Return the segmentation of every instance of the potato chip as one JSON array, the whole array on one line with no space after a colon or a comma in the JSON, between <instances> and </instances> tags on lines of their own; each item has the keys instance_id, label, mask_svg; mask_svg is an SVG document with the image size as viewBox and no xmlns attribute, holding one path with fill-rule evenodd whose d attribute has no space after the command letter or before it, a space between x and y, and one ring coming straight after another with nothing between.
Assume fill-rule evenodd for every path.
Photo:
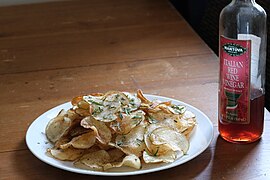
<instances>
[{"instance_id":1,"label":"potato chip","mask_svg":"<svg viewBox=\"0 0 270 180\"><path fill-rule=\"evenodd\" d=\"M122 113L120 115L121 119L120 117L117 121L112 122L110 126L116 133L121 134L126 134L128 133L134 128L138 125L145 119L145 115L144 111L140 110L136 110L138 111L131 112L130 114L126 114Z\"/></svg>"},{"instance_id":2,"label":"potato chip","mask_svg":"<svg viewBox=\"0 0 270 180\"><path fill-rule=\"evenodd\" d=\"M61 145L60 146L61 149L65 149L71 146L75 147L73 148L82 149L87 149L91 147L95 144L96 140L96 137L94 132L92 131L87 133L86 133L79 136L75 137L69 142L65 144Z\"/></svg>"},{"instance_id":3,"label":"potato chip","mask_svg":"<svg viewBox=\"0 0 270 180\"><path fill-rule=\"evenodd\" d=\"M150 155L147 151L144 151L143 154L143 159L145 163L158 163L162 162L169 163L174 162L177 157L177 153L173 151L169 151L165 154L157 156ZM180 154L179 158L181 156Z\"/></svg>"},{"instance_id":4,"label":"potato chip","mask_svg":"<svg viewBox=\"0 0 270 180\"><path fill-rule=\"evenodd\" d=\"M94 117L89 116L87 117L85 117L81 122L81 126L83 126L85 128L92 129L95 133L96 137L100 142L104 144L108 144L111 140L112 136L110 129L108 128L104 122L98 121L93 118Z\"/></svg>"},{"instance_id":5,"label":"potato chip","mask_svg":"<svg viewBox=\"0 0 270 180\"><path fill-rule=\"evenodd\" d=\"M67 116L67 112L63 110L61 110L59 114L56 117L49 121L49 122L46 127L45 131L46 137L47 135L48 140L54 143L62 136L64 135L71 125L72 120L69 118L65 116Z\"/></svg>"},{"instance_id":6,"label":"potato chip","mask_svg":"<svg viewBox=\"0 0 270 180\"><path fill-rule=\"evenodd\" d=\"M94 150L84 155L74 163L75 166L80 168L94 170L103 171L105 165L111 162L115 162L117 161L121 162L123 158L124 154L123 152L117 149L111 149L107 151L103 150Z\"/></svg>"},{"instance_id":7,"label":"potato chip","mask_svg":"<svg viewBox=\"0 0 270 180\"><path fill-rule=\"evenodd\" d=\"M116 162L108 163L103 166L104 170L107 170L112 168L125 166L130 167L137 169L140 169L141 167L141 163L140 159L136 156L132 154L131 155L127 155L122 161L123 162Z\"/></svg>"},{"instance_id":8,"label":"potato chip","mask_svg":"<svg viewBox=\"0 0 270 180\"><path fill-rule=\"evenodd\" d=\"M147 126L144 136L144 141L146 146L149 153L154 156L158 156L166 153L166 152L171 150L168 146L164 145L157 145L153 144L151 139L151 135L154 130L158 128L162 127L164 126L158 123L155 124L151 124L148 126Z\"/></svg>"},{"instance_id":9,"label":"potato chip","mask_svg":"<svg viewBox=\"0 0 270 180\"><path fill-rule=\"evenodd\" d=\"M124 105L128 105L129 104L129 100L127 96L122 92L118 91L110 91L106 93L103 98L104 102L108 103L111 102L119 102Z\"/></svg>"},{"instance_id":10,"label":"potato chip","mask_svg":"<svg viewBox=\"0 0 270 180\"><path fill-rule=\"evenodd\" d=\"M148 114L148 116L152 119L154 119L158 121L162 121L167 118L174 118L175 115L171 113L164 113L164 112L163 110L159 110L154 112L153 111L149 111Z\"/></svg>"},{"instance_id":11,"label":"potato chip","mask_svg":"<svg viewBox=\"0 0 270 180\"><path fill-rule=\"evenodd\" d=\"M55 158L61 160L73 161L82 156L84 152L84 150L78 149L72 148L74 147L68 147L70 148L63 149L59 149L51 148L53 149L48 149L48 152Z\"/></svg>"},{"instance_id":12,"label":"potato chip","mask_svg":"<svg viewBox=\"0 0 270 180\"><path fill-rule=\"evenodd\" d=\"M158 146L160 145L164 145L168 146L171 150L176 151L183 151L184 155L188 150L189 146L189 143L186 137L182 134L170 128L166 127L160 127L156 129L152 131L152 132L150 135L150 139L151 143Z\"/></svg>"},{"instance_id":13,"label":"potato chip","mask_svg":"<svg viewBox=\"0 0 270 180\"><path fill-rule=\"evenodd\" d=\"M128 106L128 107L130 110L131 111L137 110L140 106L141 104L141 99L140 99L136 96L130 93L124 92L124 93L127 97L129 101Z\"/></svg>"},{"instance_id":14,"label":"potato chip","mask_svg":"<svg viewBox=\"0 0 270 180\"><path fill-rule=\"evenodd\" d=\"M182 133L188 137L188 135L189 137L196 124L196 117L192 112L188 111L186 111L183 116L180 120L181 123L183 127L187 127L184 129L183 129Z\"/></svg>"},{"instance_id":15,"label":"potato chip","mask_svg":"<svg viewBox=\"0 0 270 180\"><path fill-rule=\"evenodd\" d=\"M90 114L89 109L76 108L75 111L77 114L83 117L86 116L90 116Z\"/></svg>"},{"instance_id":16,"label":"potato chip","mask_svg":"<svg viewBox=\"0 0 270 180\"><path fill-rule=\"evenodd\" d=\"M115 114L120 110L122 102L124 103L127 101L128 101L126 96L122 93L122 97L118 94L111 94L112 92L108 93L101 97L87 96L85 96L83 97L85 101L91 104L92 112L92 116L97 120L99 120L105 122L110 122L116 120L117 116ZM123 100L121 101L121 99L125 99Z\"/></svg>"},{"instance_id":17,"label":"potato chip","mask_svg":"<svg viewBox=\"0 0 270 180\"><path fill-rule=\"evenodd\" d=\"M87 129L81 126L77 126L69 130L69 135L72 137L78 136L86 133L92 131L91 129Z\"/></svg>"},{"instance_id":18,"label":"potato chip","mask_svg":"<svg viewBox=\"0 0 270 180\"><path fill-rule=\"evenodd\" d=\"M145 148L144 138L145 126L141 124L130 131L128 134L124 135L118 135L116 138L114 146L120 149L126 154L130 155L133 154L139 157L142 155L142 150L143 152L146 147Z\"/></svg>"},{"instance_id":19,"label":"potato chip","mask_svg":"<svg viewBox=\"0 0 270 180\"><path fill-rule=\"evenodd\" d=\"M83 155L79 160L74 163L75 166L80 168L93 170L102 171L104 170L103 167L105 164L109 163L111 158L108 152L104 150L100 150L93 152Z\"/></svg>"},{"instance_id":20,"label":"potato chip","mask_svg":"<svg viewBox=\"0 0 270 180\"><path fill-rule=\"evenodd\" d=\"M149 104L149 105L154 104L146 98L143 94L142 90L138 89L140 90L137 90L137 96L141 101L142 103Z\"/></svg>"},{"instance_id":21,"label":"potato chip","mask_svg":"<svg viewBox=\"0 0 270 180\"><path fill-rule=\"evenodd\" d=\"M59 138L54 145L54 148L60 148L60 146L69 142L70 142L71 138L68 136L63 136Z\"/></svg>"},{"instance_id":22,"label":"potato chip","mask_svg":"<svg viewBox=\"0 0 270 180\"><path fill-rule=\"evenodd\" d=\"M111 149L107 150L107 151L110 156L110 162L122 161L123 157L124 155L125 157L125 153L119 149L115 148Z\"/></svg>"}]
</instances>

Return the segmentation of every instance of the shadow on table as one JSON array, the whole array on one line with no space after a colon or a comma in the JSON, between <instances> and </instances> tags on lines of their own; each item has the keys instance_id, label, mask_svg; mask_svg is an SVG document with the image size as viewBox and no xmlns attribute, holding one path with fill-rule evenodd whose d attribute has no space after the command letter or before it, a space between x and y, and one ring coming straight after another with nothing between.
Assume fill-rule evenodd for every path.
<instances>
[{"instance_id":1,"label":"shadow on table","mask_svg":"<svg viewBox=\"0 0 270 180\"><path fill-rule=\"evenodd\" d=\"M17 176L13 178L28 179L57 179L61 178L76 179L90 179L88 178L95 179L111 179L109 180L115 179L119 180L127 178L126 176L120 177L107 177L86 175L74 173L62 170L49 165L36 158L30 151L31 150L25 149L27 150L14 151L11 155L12 163L11 165ZM140 175L128 176L129 179L134 179L138 180L138 178L152 178L150 179L156 178L160 180L177 179L180 177L186 179L191 179L197 176L204 171L204 170L208 165L211 160L212 154L211 148L207 148L203 153L194 159L188 162L176 167L169 169L157 172ZM20 147L25 146L25 141L21 141Z\"/></svg>"},{"instance_id":2,"label":"shadow on table","mask_svg":"<svg viewBox=\"0 0 270 180\"><path fill-rule=\"evenodd\" d=\"M231 179L231 175L236 177L237 173L240 174L243 168L248 169L248 166L252 166L252 163L255 157L254 153L255 155L259 150L258 146L259 147L261 143L261 139L253 143L247 144L238 144L230 143L224 140L223 140L221 136L218 136L216 140L215 148L212 162L211 173L210 172L211 178L209 179Z\"/></svg>"}]
</instances>

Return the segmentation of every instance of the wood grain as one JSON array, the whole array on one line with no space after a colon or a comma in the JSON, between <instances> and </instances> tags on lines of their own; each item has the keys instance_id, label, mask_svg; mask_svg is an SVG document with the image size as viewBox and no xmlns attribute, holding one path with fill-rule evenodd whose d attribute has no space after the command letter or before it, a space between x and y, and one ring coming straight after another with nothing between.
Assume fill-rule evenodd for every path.
<instances>
[{"instance_id":1,"label":"wood grain","mask_svg":"<svg viewBox=\"0 0 270 180\"><path fill-rule=\"evenodd\" d=\"M145 93L160 95L174 98L191 104L202 109L212 119L215 124L217 115L212 113L213 109L216 109L217 105L215 101L217 94L217 69L214 68L217 64L216 56L202 55L200 56L191 56L143 61L110 64L78 68L32 72L29 73L4 75L0 76L0 80L3 93L0 94L0 98L4 103L0 105L0 114L6 114L0 122L0 131L6 131L6 133L0 134L2 141L0 141L0 151L8 151L22 149L26 149L25 145L19 148L17 145L23 139L17 137L24 137L26 130L32 121L38 116L47 110L59 104L69 101L75 96L97 92L105 92L109 90L115 90L135 92L138 89L143 89ZM210 102L208 106L204 106L205 102ZM209 72L209 68L214 69ZM16 135L11 135L14 131ZM207 61L201 60L207 58ZM203 93L200 89L204 89ZM193 70L196 67L197 71Z\"/></svg>"},{"instance_id":2,"label":"wood grain","mask_svg":"<svg viewBox=\"0 0 270 180\"><path fill-rule=\"evenodd\" d=\"M75 3L71 1L52 2L43 4L26 5L11 7L3 7L0 13L0 24L2 27L0 34L0 73L3 74L72 67L78 67L115 62L121 62L148 59L153 59L163 57L173 57L177 55L185 56L186 55L212 53L197 35L194 38L194 33L181 16L173 12L166 2L162 1L140 1L129 3L122 1L115 3L107 0L103 2L79 0ZM186 30L181 27L186 25Z\"/></svg>"},{"instance_id":3,"label":"wood grain","mask_svg":"<svg viewBox=\"0 0 270 180\"><path fill-rule=\"evenodd\" d=\"M270 179L269 161L270 129L270 114L266 111L264 135L260 141L246 145L237 145L225 142L218 136L217 117L218 71L219 62L216 56L186 22L166 0L137 0L133 1L119 0L62 0L58 1L4 7L0 7L0 115L0 179L123 179L127 177L102 177L77 174L58 169L44 163L36 158L28 149L25 142L25 133L32 122L40 115L51 108L68 101L75 96L95 92L105 92L109 90L116 90L134 92L138 89L142 89L145 93L171 97L188 103L200 109L210 118L214 125L214 138L209 147L198 157L180 166L168 170L137 176L131 176L130 179L243 179Z\"/></svg>"},{"instance_id":4,"label":"wood grain","mask_svg":"<svg viewBox=\"0 0 270 180\"><path fill-rule=\"evenodd\" d=\"M228 143L218 136L218 132L215 130L215 136L210 146L200 155L196 158L184 164L171 169L149 174L134 176L127 177L132 180L143 178L157 178L162 180L173 179L230 179L234 180L241 179L266 179L270 178L269 170L270 166L268 162L269 149L263 148L269 144L270 128L270 122L266 121L266 127L263 138L258 142L246 145L240 145ZM57 179L61 178L74 179L121 179L126 179L126 177L107 177L84 175L73 173L61 170L48 165L39 160L35 157L27 150L20 151L15 151L3 153L0 153L0 158L4 163L0 163L0 168L1 178L6 179ZM257 171L251 171L255 169Z\"/></svg>"},{"instance_id":5,"label":"wood grain","mask_svg":"<svg viewBox=\"0 0 270 180\"><path fill-rule=\"evenodd\" d=\"M61 34L56 36L44 37L32 37L25 39L5 39L1 40L0 49L1 56L0 69L1 74L7 74L11 73L64 68L75 67L80 67L108 63L120 62L151 59L167 57L174 57L181 54L181 56L200 54L210 54L211 52L205 44L197 37L194 38L192 31L185 31L181 30L181 25L169 24L153 27L132 28L128 30L124 29L118 30L112 30L109 32L91 32L68 34ZM177 31L177 26L179 27Z\"/></svg>"}]
</instances>

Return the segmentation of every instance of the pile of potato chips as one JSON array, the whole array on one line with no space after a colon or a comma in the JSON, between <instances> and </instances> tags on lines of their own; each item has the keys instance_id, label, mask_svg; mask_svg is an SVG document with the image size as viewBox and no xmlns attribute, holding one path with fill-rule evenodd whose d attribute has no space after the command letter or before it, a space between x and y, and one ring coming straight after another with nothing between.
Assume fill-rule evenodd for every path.
<instances>
[{"instance_id":1,"label":"pile of potato chips","mask_svg":"<svg viewBox=\"0 0 270 180\"><path fill-rule=\"evenodd\" d=\"M80 168L101 171L105 171L111 168L126 166L138 169L142 168L142 163L148 163L173 162L178 158L186 154L189 148L189 137L196 124L196 118L194 114L187 110L185 106L172 104L171 102L161 102L157 100L151 101L144 96L140 89L134 95L129 93L116 91L111 91L104 94L99 93L83 96L75 97L72 101L73 107L67 111L61 110L58 115L49 122L46 128L46 135L49 141L54 144L53 148L48 149L48 153L53 157L60 160L73 161L75 166Z\"/></svg>"}]
</instances>

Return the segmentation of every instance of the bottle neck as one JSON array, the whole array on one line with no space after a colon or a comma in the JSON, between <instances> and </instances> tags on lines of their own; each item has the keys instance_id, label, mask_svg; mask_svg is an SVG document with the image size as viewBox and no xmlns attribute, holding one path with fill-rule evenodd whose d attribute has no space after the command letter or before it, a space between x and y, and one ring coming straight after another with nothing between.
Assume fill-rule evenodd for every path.
<instances>
[{"instance_id":1,"label":"bottle neck","mask_svg":"<svg viewBox=\"0 0 270 180\"><path fill-rule=\"evenodd\" d=\"M255 0L232 0L232 3L245 3L249 4L249 3L253 4L256 3Z\"/></svg>"}]
</instances>

